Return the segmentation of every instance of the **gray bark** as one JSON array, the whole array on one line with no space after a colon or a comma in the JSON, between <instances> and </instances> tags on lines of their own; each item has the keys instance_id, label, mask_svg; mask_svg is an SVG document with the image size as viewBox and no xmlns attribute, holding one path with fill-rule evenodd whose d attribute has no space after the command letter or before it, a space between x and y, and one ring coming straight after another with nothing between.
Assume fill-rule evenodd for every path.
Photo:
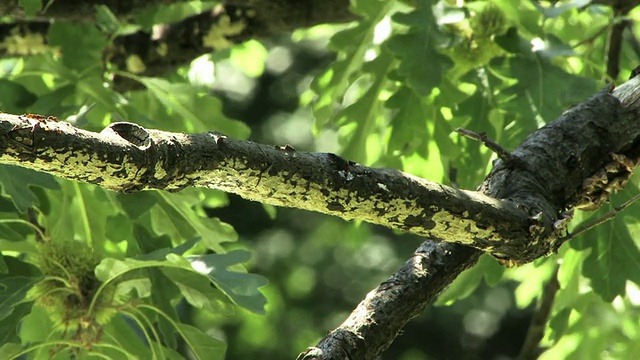
<instances>
[{"instance_id":1,"label":"gray bark","mask_svg":"<svg viewBox=\"0 0 640 360\"><path fill-rule=\"evenodd\" d=\"M571 209L577 206L587 209L595 209L607 200L610 193L623 187L640 157L640 129L637 125L640 120L640 79L636 77L612 91L609 86L591 99L571 109L557 120L533 133L511 155L511 163L497 162L481 188L484 193L511 199L529 211L535 220L529 244L525 244L526 258L556 249L564 239L559 234L568 220ZM298 356L298 360L361 360L374 359L386 350L408 321L422 311L463 271L474 265L481 253L468 247L447 243L436 243L429 241L424 242L402 268L370 293L366 297L342 324L333 330L314 347L309 348ZM536 234L548 232L557 235L547 237L544 242L536 242ZM519 264L517 259L502 259L506 265Z\"/></svg>"}]
</instances>

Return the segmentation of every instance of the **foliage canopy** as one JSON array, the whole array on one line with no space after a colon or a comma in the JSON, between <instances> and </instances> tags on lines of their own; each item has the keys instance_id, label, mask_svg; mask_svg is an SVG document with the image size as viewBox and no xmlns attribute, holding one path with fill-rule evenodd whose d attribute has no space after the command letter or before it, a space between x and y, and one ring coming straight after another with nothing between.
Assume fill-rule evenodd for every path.
<instances>
[{"instance_id":1,"label":"foliage canopy","mask_svg":"<svg viewBox=\"0 0 640 360\"><path fill-rule=\"evenodd\" d=\"M565 110L591 96L607 82L629 77L638 60L636 23L640 13L607 0L595 5L587 1L534 2L501 0L458 2L352 0L350 10L358 19L334 25L329 11L324 24L271 38L239 41L250 17L223 14L202 40L205 55L177 67L155 73L139 49L127 49L126 61L118 64L110 57L120 38L139 33L150 33L154 25L176 23L223 6L224 2L187 1L147 7L126 18L104 5L94 7L95 23L66 20L47 22L44 32L31 29L5 34L1 48L0 108L3 112L53 115L87 130L99 131L112 122L127 120L149 128L191 133L215 130L234 138L287 143L309 150L335 152L348 159L370 166L396 168L428 180L474 190L491 167L496 155L479 143L454 133L458 126L483 133L507 149L513 149L530 133L554 120ZM189 188L173 194L157 191L123 194L4 164L0 168L0 358L169 358L223 359L225 353L280 358L314 345L326 329L337 326L348 308L330 309L331 294L352 305L371 287L393 272L419 240L360 224L351 224L263 207L259 212L286 219L265 240L246 228L261 227L247 208L238 210L236 230L222 219L230 197L219 191ZM434 312L451 308L466 312L464 332L480 342L498 331L498 322L510 312L532 311L532 303L552 301L540 347L543 359L640 358L640 297L639 204L633 203L625 212L568 242L554 255L515 269L506 269L486 254L439 296ZM272 105L259 121L242 116L240 109L259 105L251 99L261 79L271 76L282 81L271 89L274 102L294 99L287 112ZM639 192L637 175L610 203L593 212L576 212L571 230L602 217ZM399 359L425 359L438 354L415 343L396 351ZM294 51L330 60L293 73ZM28 23L47 15L40 1L20 0ZM613 53L611 40L618 30L625 31L625 42ZM330 320L320 321L314 307L325 310ZM498 296L495 289L509 290L513 295ZM294 223L309 219L309 228ZM226 343L244 349L233 352ZM7 25L17 19L6 16Z\"/></svg>"}]
</instances>

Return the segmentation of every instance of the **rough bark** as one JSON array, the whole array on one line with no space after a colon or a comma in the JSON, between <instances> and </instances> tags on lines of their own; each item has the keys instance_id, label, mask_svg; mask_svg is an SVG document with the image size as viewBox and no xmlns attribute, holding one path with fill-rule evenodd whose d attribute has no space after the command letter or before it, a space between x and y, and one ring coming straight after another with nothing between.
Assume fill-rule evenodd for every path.
<instances>
[{"instance_id":1,"label":"rough bark","mask_svg":"<svg viewBox=\"0 0 640 360\"><path fill-rule=\"evenodd\" d=\"M317 360L374 359L387 349L408 321L421 313L436 297L447 286L463 271L474 265L482 252L468 247L456 244L426 241L416 250L411 258L394 274L387 280L371 291L343 323L328 335L315 347L309 348L298 356L297 360Z\"/></svg>"},{"instance_id":2,"label":"rough bark","mask_svg":"<svg viewBox=\"0 0 640 360\"><path fill-rule=\"evenodd\" d=\"M2 114L0 118L0 162L27 167L77 181L89 182L115 191L131 192L145 189L178 190L189 186L208 187L238 194L247 199L280 206L294 207L338 216L348 220L360 220L440 240L457 242L491 251L496 243L506 244L499 255L521 251L510 249L509 239L528 239L532 222L528 214L509 201L500 201L476 192L459 190L424 180L396 170L370 168L344 159L334 154L299 152L288 146L280 147L233 139L215 132L199 134L181 134L145 129L132 123L114 123L100 133L88 132L51 118Z\"/></svg>"},{"instance_id":3,"label":"rough bark","mask_svg":"<svg viewBox=\"0 0 640 360\"><path fill-rule=\"evenodd\" d=\"M483 192L517 199L532 212L545 211L562 215L578 204L594 210L605 201L611 191L621 188L632 171L631 166L636 163L640 153L640 130L637 125L640 120L640 81L637 77L617 88L611 95L609 87L591 99L565 113L556 121L530 135L511 155L512 159L509 164L498 162L482 186ZM361 360L374 359L386 349L408 321L422 311L458 275L477 261L480 252L456 244L427 242L421 245L410 260L388 280L368 294L342 325L333 330L314 347L309 348L298 356L298 360ZM557 231L569 218L559 219L549 228ZM552 221L544 215L533 215L543 223ZM530 248L545 247L540 243L532 243ZM563 241L555 238L557 247ZM533 228L533 232L546 230Z\"/></svg>"},{"instance_id":4,"label":"rough bark","mask_svg":"<svg viewBox=\"0 0 640 360\"><path fill-rule=\"evenodd\" d=\"M563 240L563 230L573 207L593 209L601 205L611 192L623 187L640 157L640 112L640 80L636 77L612 92L610 87L565 113L557 120L533 133L505 160L498 160L479 192L457 190L423 180L395 170L369 168L343 159L333 154L302 153L288 147L270 146L232 139L215 132L191 135L148 130L131 123L114 123L100 133L84 131L51 118L33 115L20 116L5 114L0 115L0 162L27 167L74 180L92 183L117 191L137 191L150 188L176 190L189 186L211 187L239 194L249 199L322 212L350 219L363 220L445 241L472 245L499 258L509 266L531 261L556 250ZM346 322L315 347L300 355L302 359L368 359L384 350L405 323L427 305L462 271L475 263L480 252L460 245L427 241L401 270L367 296Z\"/></svg>"},{"instance_id":5,"label":"rough bark","mask_svg":"<svg viewBox=\"0 0 640 360\"><path fill-rule=\"evenodd\" d=\"M117 191L136 191L146 189L178 190L190 186L210 187L238 194L248 199L276 205L294 207L338 216L348 220L361 220L412 233L440 241L454 242L474 247L491 254L508 266L523 264L554 252L562 243L572 207L597 208L608 198L608 194L624 186L640 156L640 128L634 125L640 120L635 101L624 107L608 87L591 99L571 109L555 121L532 134L512 153L508 161L498 160L479 192L459 190L431 182L392 169L373 169L344 159L336 155L298 152L290 147L269 146L229 138L216 132L200 134L179 134L145 129L132 123L114 123L99 134L82 130L48 117L4 115L0 116L0 161L48 172L65 178L92 183ZM638 80L634 79L621 88L636 88Z\"/></svg>"}]
</instances>

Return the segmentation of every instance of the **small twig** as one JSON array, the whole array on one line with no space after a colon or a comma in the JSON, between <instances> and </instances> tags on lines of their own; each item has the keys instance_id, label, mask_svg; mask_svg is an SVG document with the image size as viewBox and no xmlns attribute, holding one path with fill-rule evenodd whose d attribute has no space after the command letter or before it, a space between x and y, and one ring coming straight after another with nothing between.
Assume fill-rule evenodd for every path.
<instances>
[{"instance_id":1,"label":"small twig","mask_svg":"<svg viewBox=\"0 0 640 360\"><path fill-rule=\"evenodd\" d=\"M496 143L487 137L486 133L483 132L479 133L466 129L462 128L456 128L455 131L460 134L464 136L481 142L488 148L497 154L499 158L506 162L514 162L515 160L513 155L508 151L500 145Z\"/></svg>"},{"instance_id":2,"label":"small twig","mask_svg":"<svg viewBox=\"0 0 640 360\"><path fill-rule=\"evenodd\" d=\"M555 270L545 287L532 318L524 343L516 360L533 360L538 358L541 350L539 345L544 335L545 330L557 292L561 288L557 278L559 268L557 265Z\"/></svg>"},{"instance_id":3,"label":"small twig","mask_svg":"<svg viewBox=\"0 0 640 360\"><path fill-rule=\"evenodd\" d=\"M638 194L633 197L627 201L621 204L616 207L611 211L600 218L591 223L579 228L574 232L562 238L562 243L574 238L583 233L601 224L613 219L617 214L625 209L640 198L640 194Z\"/></svg>"}]
</instances>

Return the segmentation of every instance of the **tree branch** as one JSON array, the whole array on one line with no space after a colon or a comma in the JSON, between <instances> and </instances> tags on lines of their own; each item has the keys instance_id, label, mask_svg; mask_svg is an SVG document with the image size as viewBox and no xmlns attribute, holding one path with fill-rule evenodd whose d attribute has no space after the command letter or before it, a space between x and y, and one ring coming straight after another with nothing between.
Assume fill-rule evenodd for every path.
<instances>
[{"instance_id":1,"label":"tree branch","mask_svg":"<svg viewBox=\"0 0 640 360\"><path fill-rule=\"evenodd\" d=\"M131 123L114 123L98 134L78 129L69 124L38 116L18 116L5 114L0 117L0 161L51 173L68 179L93 183L117 191L136 191L147 189L179 190L189 186L209 187L238 194L248 199L275 205L293 207L335 215L348 220L360 220L438 240L469 245L491 254L507 266L523 264L556 251L563 242L567 220L565 211L572 208L595 209L608 199L610 193L624 187L640 157L640 129L636 125L640 118L637 111L639 79L634 78L611 94L608 88L562 115L559 119L535 132L510 154L513 161L498 161L478 192L459 190L424 180L396 170L368 168L332 154L296 152L292 147L269 146L229 138L217 132L186 135L146 129Z\"/></svg>"},{"instance_id":2,"label":"tree branch","mask_svg":"<svg viewBox=\"0 0 640 360\"><path fill-rule=\"evenodd\" d=\"M344 159L334 154L299 152L288 146L283 147L264 145L230 138L215 132L188 135L145 129L132 123L115 123L98 133L81 130L69 124L42 117L2 114L0 118L0 162L27 167L77 181L89 182L116 191L130 192L146 189L179 190L187 186L209 187L237 194L247 199L280 206L294 207L338 216L348 220L360 220L424 236L467 244L491 252L495 243L508 244L508 238L529 238L530 215L509 201L499 201L476 192L459 190L424 180L396 170L370 168ZM512 254L516 250L502 249Z\"/></svg>"},{"instance_id":3,"label":"tree branch","mask_svg":"<svg viewBox=\"0 0 640 360\"><path fill-rule=\"evenodd\" d=\"M355 359L374 359L390 346L392 342L407 322L422 312L435 298L447 286L463 271L475 265L481 253L474 249L456 244L426 241L416 250L411 258L392 276L369 293L366 297L340 326L332 331L315 347L309 348L298 356L297 360L332 360Z\"/></svg>"},{"instance_id":4,"label":"tree branch","mask_svg":"<svg viewBox=\"0 0 640 360\"><path fill-rule=\"evenodd\" d=\"M309 348L298 356L298 360L361 360L374 359L386 349L405 324L434 300L435 296L463 271L475 263L480 253L465 247L446 243L434 243L427 241L421 245L412 258L386 282L368 294L344 323L331 332L314 347ZM624 148L626 154L637 159L640 151L637 147L640 140L636 122L640 114L636 111L640 95L640 80L636 77L619 87L610 95L607 89L554 122L530 135L513 153L522 157L524 169L503 170L498 162L483 185L484 192L495 192L498 188L497 177L504 176L502 186L525 175L518 173L530 166L536 166L543 176L548 170L545 165L558 172L560 182L565 180L575 184L580 181L570 176L570 171L584 170L588 164L583 157L591 153L593 146L611 146L612 142L591 144L584 149L585 153L566 153L573 161L563 161L554 150L565 151L567 146L580 150L580 137L576 138L564 127L573 125L578 132L594 128L603 135L616 135L623 129L634 132L632 144ZM600 168L593 176L584 179L581 190L574 194L564 191L566 205L585 195L590 205L599 206L611 191L625 183L618 176L626 177L628 169L624 170L616 166L608 166L613 171L602 173ZM555 276L547 286L540 305L541 309L528 338L530 344L537 344L540 334L537 324L546 319L557 283ZM548 181L549 188L544 188L547 195L560 184L543 177ZM512 194L528 202L525 194L512 187ZM537 175L529 173L532 183L523 183L524 190L536 181ZM585 123L579 114L591 113L591 119ZM612 111L607 110L609 102L617 103ZM503 171L516 173L499 175ZM599 186L598 191L593 192L595 184ZM419 260L428 258L427 264ZM402 284L412 284L407 289ZM614 116L605 119L600 116ZM422 259L423 253L429 255ZM560 171L563 166L569 168Z\"/></svg>"}]
</instances>

